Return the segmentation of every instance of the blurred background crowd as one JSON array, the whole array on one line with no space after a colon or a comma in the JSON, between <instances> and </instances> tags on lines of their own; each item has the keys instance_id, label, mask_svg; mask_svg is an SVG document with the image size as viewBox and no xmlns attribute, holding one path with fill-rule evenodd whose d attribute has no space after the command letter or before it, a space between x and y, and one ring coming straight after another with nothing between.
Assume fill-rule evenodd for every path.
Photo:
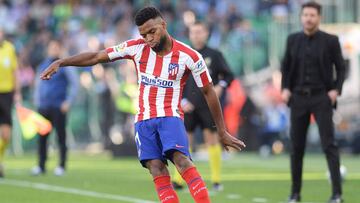
<instances>
[{"instance_id":1,"label":"blurred background crowd","mask_svg":"<svg viewBox=\"0 0 360 203\"><path fill-rule=\"evenodd\" d=\"M192 0L65 0L0 0L0 25L6 34L6 38L14 44L18 56L19 74L24 104L29 107L33 107L33 92L37 69L47 55L47 48L51 39L55 38L61 42L61 56L66 56L89 50L99 50L139 36L137 29L133 21L134 12L146 5L154 5L160 9L166 20L170 34L177 39L188 43L188 26L197 20L205 21L209 25L210 31L209 46L219 48L223 53L237 79L228 89L227 105L224 111L228 127L233 134L247 141L248 150L259 150L264 157L274 153L280 153L286 148L288 140L288 108L280 101L280 80L279 65L284 51L287 34L300 29L299 18L300 5L306 0ZM136 152L133 142L132 120L136 105L136 77L132 62L124 61L76 70L80 80L80 87L69 117L69 148L87 148L93 150L111 149L114 155L124 155ZM319 2L323 4L323 29L339 35L347 65L347 80L344 87L344 93L339 102L334 118L338 138L344 151L360 153L360 114L359 63L360 25L360 3L356 0L324 0ZM12 142L13 153L20 154L25 150L34 149L36 141L22 139L20 131L15 130ZM315 123L309 130L309 150L321 151Z\"/></svg>"}]
</instances>

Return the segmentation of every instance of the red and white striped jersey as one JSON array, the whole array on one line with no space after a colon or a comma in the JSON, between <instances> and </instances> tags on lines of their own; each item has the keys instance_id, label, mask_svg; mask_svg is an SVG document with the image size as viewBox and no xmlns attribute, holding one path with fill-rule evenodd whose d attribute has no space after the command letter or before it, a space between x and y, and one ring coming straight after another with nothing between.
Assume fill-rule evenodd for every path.
<instances>
[{"instance_id":1,"label":"red and white striped jersey","mask_svg":"<svg viewBox=\"0 0 360 203\"><path fill-rule=\"evenodd\" d=\"M188 46L172 38L173 44L172 50L167 54L163 56L158 55L147 45L143 39L135 39L129 40L120 44L106 49L106 50L111 61L122 59L132 59L135 63L138 79L139 90L138 111L135 122L157 117L174 116L183 118L183 112L180 103L184 86L189 74L192 73L198 87L202 87L207 85L212 82L210 75L205 62L201 55L196 51Z\"/></svg>"}]
</instances>

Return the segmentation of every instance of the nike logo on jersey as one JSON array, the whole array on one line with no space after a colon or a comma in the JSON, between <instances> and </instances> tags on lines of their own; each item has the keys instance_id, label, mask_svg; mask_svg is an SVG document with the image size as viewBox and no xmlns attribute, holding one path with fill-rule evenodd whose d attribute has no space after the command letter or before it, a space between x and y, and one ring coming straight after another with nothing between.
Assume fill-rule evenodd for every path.
<instances>
[{"instance_id":1,"label":"nike logo on jersey","mask_svg":"<svg viewBox=\"0 0 360 203\"><path fill-rule=\"evenodd\" d=\"M185 146L180 145L176 144L175 147L178 148L184 148Z\"/></svg>"}]
</instances>

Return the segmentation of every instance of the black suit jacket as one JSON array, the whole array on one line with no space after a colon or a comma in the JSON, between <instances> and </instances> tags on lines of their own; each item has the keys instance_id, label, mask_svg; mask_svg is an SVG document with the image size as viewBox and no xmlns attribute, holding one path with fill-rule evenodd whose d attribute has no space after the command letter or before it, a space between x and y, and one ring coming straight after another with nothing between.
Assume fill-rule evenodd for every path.
<instances>
[{"instance_id":1,"label":"black suit jacket","mask_svg":"<svg viewBox=\"0 0 360 203\"><path fill-rule=\"evenodd\" d=\"M338 90L339 94L341 94L342 86L345 79L345 63L341 51L339 40L337 36L329 34L323 31L319 31L320 38L319 45L318 49L319 55L320 72L321 78L325 85L327 91L334 89ZM303 43L302 39L303 31L295 33L288 36L287 41L285 55L282 62L281 66L282 78L282 89L288 88L291 92L295 85L295 77L299 77L297 74L297 68L300 68L300 64L297 64L296 56L298 58L298 52L300 43Z\"/></svg>"}]
</instances>

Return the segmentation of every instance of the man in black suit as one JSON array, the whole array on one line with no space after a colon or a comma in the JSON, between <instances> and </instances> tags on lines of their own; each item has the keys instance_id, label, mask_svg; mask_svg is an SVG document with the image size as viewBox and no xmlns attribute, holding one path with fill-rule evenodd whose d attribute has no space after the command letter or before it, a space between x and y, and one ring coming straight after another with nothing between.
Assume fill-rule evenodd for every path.
<instances>
[{"instance_id":1,"label":"man in black suit","mask_svg":"<svg viewBox=\"0 0 360 203\"><path fill-rule=\"evenodd\" d=\"M335 203L342 202L342 194L339 157L338 147L334 138L334 125L332 121L333 109L335 106L337 97L341 94L342 85L345 78L345 65L342 55L338 37L319 30L319 26L321 17L321 5L314 2L309 2L302 5L301 16L301 21L303 26L303 30L288 36L285 55L282 64L282 97L284 101L288 103L291 111L291 127L290 131L291 145L291 166L292 188L288 203L299 202L302 178L302 167L307 131L309 124L311 114L313 114L318 125L322 148L325 153L331 177L332 189L332 195L328 203Z\"/></svg>"}]
</instances>

